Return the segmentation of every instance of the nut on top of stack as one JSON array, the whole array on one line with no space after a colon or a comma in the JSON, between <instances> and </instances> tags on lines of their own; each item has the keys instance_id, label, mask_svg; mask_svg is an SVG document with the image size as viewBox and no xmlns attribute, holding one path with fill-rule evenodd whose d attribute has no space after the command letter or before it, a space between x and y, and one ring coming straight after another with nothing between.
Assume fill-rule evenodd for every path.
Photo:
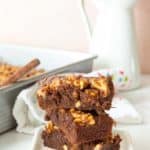
<instances>
[{"instance_id":1,"label":"nut on top of stack","mask_svg":"<svg viewBox=\"0 0 150 150\"><path fill-rule=\"evenodd\" d=\"M105 113L105 110L109 110L111 107L112 99L114 95L114 89L112 81L110 77L103 77L105 76L97 77L86 77L79 75L66 75L64 76L59 76L49 77L45 79L40 82L40 87L37 92L38 104L46 113L45 119L49 122L48 123L43 130L42 136L45 146L59 150L119 150L120 146L120 139L119 135L113 136L112 133L112 129L114 121L109 115Z\"/></svg>"}]
</instances>

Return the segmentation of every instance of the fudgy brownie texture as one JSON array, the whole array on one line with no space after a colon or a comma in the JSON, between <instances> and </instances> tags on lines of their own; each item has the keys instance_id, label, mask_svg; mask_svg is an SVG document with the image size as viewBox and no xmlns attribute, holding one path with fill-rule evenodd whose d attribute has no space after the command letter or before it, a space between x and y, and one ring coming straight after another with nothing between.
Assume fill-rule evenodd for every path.
<instances>
[{"instance_id":1,"label":"fudgy brownie texture","mask_svg":"<svg viewBox=\"0 0 150 150\"><path fill-rule=\"evenodd\" d=\"M63 108L67 109L71 108L75 108L79 110L98 110L98 111L110 109L113 96L114 96L114 89L111 77L103 77L105 76L97 77L85 77L77 75L67 75L65 76L60 76L50 77L45 79L41 81L40 87L37 92L38 103L42 109L53 108Z\"/></svg>"},{"instance_id":2,"label":"fudgy brownie texture","mask_svg":"<svg viewBox=\"0 0 150 150\"><path fill-rule=\"evenodd\" d=\"M112 128L114 121L110 116L104 112L111 108L112 99L114 95L114 89L111 77L106 77L102 76L98 77L87 77L79 75L67 75L65 76L58 76L50 77L46 78L40 82L40 87L37 92L37 96L39 105L46 113L45 120L50 121L45 128L42 133L42 138L45 146L55 149L60 150L120 150L120 143L121 139L118 135L114 137L112 135Z\"/></svg>"},{"instance_id":3,"label":"fudgy brownie texture","mask_svg":"<svg viewBox=\"0 0 150 150\"><path fill-rule=\"evenodd\" d=\"M42 133L42 137L44 145L44 146L58 150L119 150L120 146L121 138L117 135L113 137L110 137L105 140L102 141L100 140L93 141L86 143L72 145L67 139L63 133L60 129L52 125L52 123L49 123L45 128Z\"/></svg>"},{"instance_id":4,"label":"fudgy brownie texture","mask_svg":"<svg viewBox=\"0 0 150 150\"><path fill-rule=\"evenodd\" d=\"M97 115L87 112L78 111L74 109L64 110L66 109L52 109L54 110L49 110L47 113L46 120L50 120L57 126L62 130L68 140L72 144L76 144L83 143L99 139L100 140L104 140L111 136L111 133L113 124L113 120L105 113L104 112L98 115Z\"/></svg>"}]
</instances>

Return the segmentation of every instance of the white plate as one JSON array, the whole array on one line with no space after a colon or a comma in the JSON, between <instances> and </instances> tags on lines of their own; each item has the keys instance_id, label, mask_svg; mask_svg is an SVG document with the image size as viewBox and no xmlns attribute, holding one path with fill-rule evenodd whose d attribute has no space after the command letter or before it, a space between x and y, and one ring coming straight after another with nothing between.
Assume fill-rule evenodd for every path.
<instances>
[{"instance_id":1,"label":"white plate","mask_svg":"<svg viewBox=\"0 0 150 150\"><path fill-rule=\"evenodd\" d=\"M122 140L121 145L121 146L120 150L133 150L133 146L131 137L127 132L120 130L114 130L113 133L115 134L119 134ZM32 149L30 150L54 150L43 146L43 142L41 138L41 134L43 127L39 127L35 132L35 133L32 143Z\"/></svg>"}]
</instances>

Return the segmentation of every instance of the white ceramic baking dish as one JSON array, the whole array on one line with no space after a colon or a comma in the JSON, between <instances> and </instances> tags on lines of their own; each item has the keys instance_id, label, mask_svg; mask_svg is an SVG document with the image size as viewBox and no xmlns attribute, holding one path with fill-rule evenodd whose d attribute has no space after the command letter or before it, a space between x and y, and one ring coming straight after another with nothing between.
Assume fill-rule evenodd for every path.
<instances>
[{"instance_id":1,"label":"white ceramic baking dish","mask_svg":"<svg viewBox=\"0 0 150 150\"><path fill-rule=\"evenodd\" d=\"M43 74L30 79L25 81L20 81L16 83L0 89L0 133L12 128L15 127L15 122L12 116L12 108L17 95L23 89L27 87L37 81L41 78L48 75L52 75L60 73L73 72L90 72L92 69L93 61L96 57L96 55L89 54L76 52L68 52L68 51L44 48L36 48L19 46L11 45L0 45L0 61L4 61L15 65L23 65L27 63L29 61L34 58L39 58L41 62L39 68L44 68L47 72Z\"/></svg>"}]
</instances>

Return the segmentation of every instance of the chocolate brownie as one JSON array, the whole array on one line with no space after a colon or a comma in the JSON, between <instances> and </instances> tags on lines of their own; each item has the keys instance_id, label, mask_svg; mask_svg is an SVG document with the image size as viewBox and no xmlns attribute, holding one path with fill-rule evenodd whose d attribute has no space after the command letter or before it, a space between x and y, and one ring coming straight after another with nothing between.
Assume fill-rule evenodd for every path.
<instances>
[{"instance_id":1,"label":"chocolate brownie","mask_svg":"<svg viewBox=\"0 0 150 150\"><path fill-rule=\"evenodd\" d=\"M49 110L46 117L46 120L50 120L63 131L66 137L70 142L72 144L84 143L92 140L98 140L96 139L102 140L107 139L111 134L113 124L113 120L105 113L104 112L98 115L93 114L88 112L89 113L86 113L82 111L78 111L74 109L64 110L66 109L52 109L54 110Z\"/></svg>"},{"instance_id":2,"label":"chocolate brownie","mask_svg":"<svg viewBox=\"0 0 150 150\"><path fill-rule=\"evenodd\" d=\"M58 150L119 150L120 146L120 142L121 140L119 136L117 135L113 137L109 137L108 139L102 141L100 140L93 141L86 143L72 145L67 139L61 130L55 126L50 123L49 124L48 123L42 133L42 137L44 145L44 146Z\"/></svg>"},{"instance_id":3,"label":"chocolate brownie","mask_svg":"<svg viewBox=\"0 0 150 150\"><path fill-rule=\"evenodd\" d=\"M110 109L112 100L114 93L114 89L111 77L103 77L105 76L97 77L85 77L77 75L69 75L65 76L60 76L50 77L45 79L41 81L40 87L37 92L38 104L39 102L40 107L44 109L49 108L65 108L63 109L75 108L79 110L98 110L98 111Z\"/></svg>"}]
</instances>

